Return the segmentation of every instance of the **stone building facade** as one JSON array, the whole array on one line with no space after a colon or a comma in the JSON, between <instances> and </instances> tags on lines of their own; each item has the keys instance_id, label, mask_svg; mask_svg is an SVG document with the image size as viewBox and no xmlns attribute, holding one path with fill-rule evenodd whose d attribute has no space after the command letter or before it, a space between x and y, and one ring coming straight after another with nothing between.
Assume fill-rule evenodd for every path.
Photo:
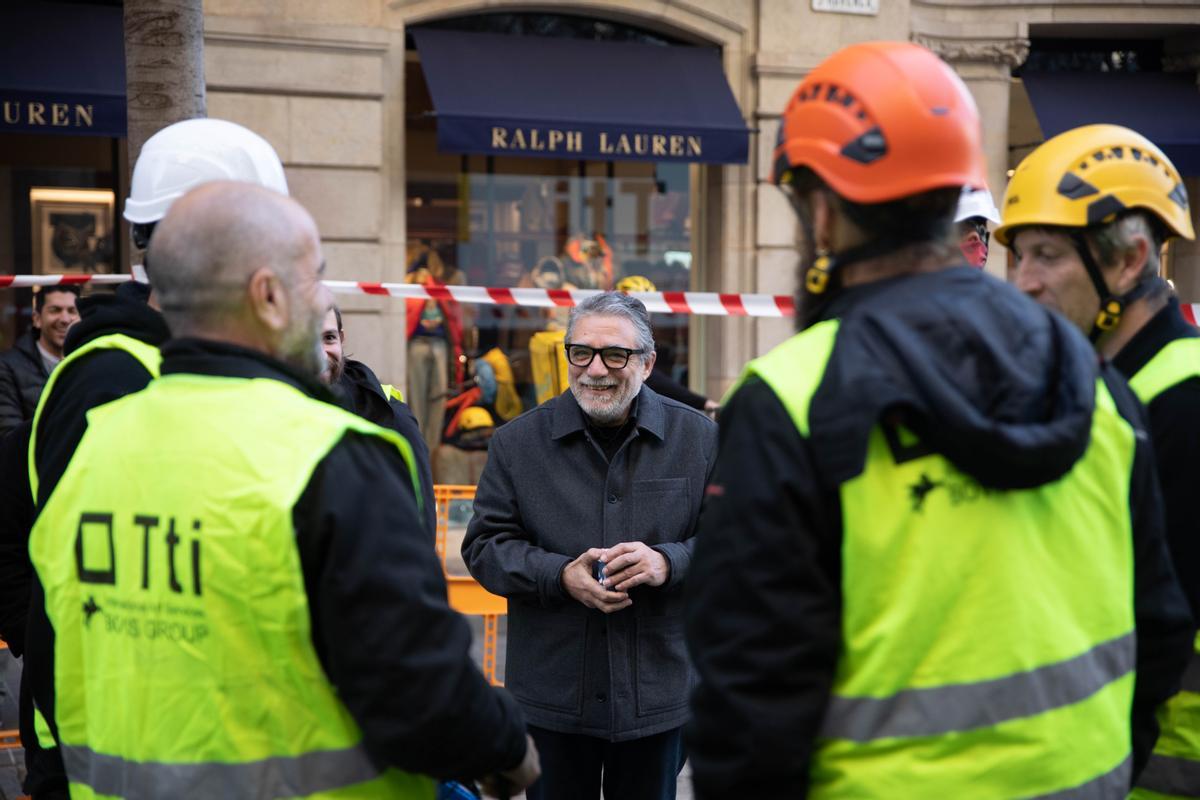
<instances>
[{"instance_id":1,"label":"stone building facade","mask_svg":"<svg viewBox=\"0 0 1200 800\"><path fill-rule=\"evenodd\" d=\"M412 121L405 99L406 74L417 60L406 44L406 30L437 20L496 12L545 11L609 20L690 42L719 46L725 76L752 135L749 164L691 166L692 290L791 294L794 286L794 222L783 198L767 181L780 112L796 83L827 55L845 44L872 39L911 39L932 48L960 73L980 104L993 193L1002 195L1007 173L1042 135L1014 73L1041 37L1151 41L1166 49L1165 67L1196 73L1200 48L1200 20L1196 0L882 0L832 4L874 11L864 14L817 11L819 0L560 0L554 4L486 0L205 0L205 60L209 115L242 122L267 137L282 155L294 195L312 211L322 231L331 278L401 282L410 255L405 138ZM787 337L790 321L694 317L688 363L692 386L719 397L746 361ZM351 351L377 367L383 378L404 382L404 303L387 298L343 295ZM1185 301L1200 301L1200 249L1177 246L1171 256L1173 277ZM996 246L988 270L1003 275L1006 254ZM1193 198L1200 196L1198 177L1186 181Z\"/></svg>"}]
</instances>

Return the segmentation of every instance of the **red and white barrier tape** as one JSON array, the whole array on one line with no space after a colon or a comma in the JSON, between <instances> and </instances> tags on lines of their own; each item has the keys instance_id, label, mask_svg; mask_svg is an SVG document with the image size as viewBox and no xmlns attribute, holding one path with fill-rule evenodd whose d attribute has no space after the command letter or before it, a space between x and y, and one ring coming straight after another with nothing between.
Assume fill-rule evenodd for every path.
<instances>
[{"instance_id":1,"label":"red and white barrier tape","mask_svg":"<svg viewBox=\"0 0 1200 800\"><path fill-rule=\"evenodd\" d=\"M473 304L510 305L551 308L573 306L586 298L601 293L597 290L551 290L535 288L508 288L469 286L427 286L399 283L374 283L325 280L326 286L336 293L362 293L414 299L455 300L459 302ZM794 314L794 305L791 297L760 294L733 294L698 292L640 292L632 294L642 301L650 312L704 315L780 317Z\"/></svg>"},{"instance_id":2,"label":"red and white barrier tape","mask_svg":"<svg viewBox=\"0 0 1200 800\"><path fill-rule=\"evenodd\" d=\"M118 284L132 280L132 276L127 274L67 274L63 275L0 275L0 288L24 288L36 286L97 284Z\"/></svg>"},{"instance_id":3,"label":"red and white barrier tape","mask_svg":"<svg viewBox=\"0 0 1200 800\"><path fill-rule=\"evenodd\" d=\"M414 299L454 300L462 303L554 308L574 306L585 298L600 293L595 290L550 290L534 288L506 288L471 286L424 286L414 284L327 280L324 284L333 292L339 294L362 294ZM791 316L795 311L791 297L762 294L737 294L694 292L646 292L633 295L643 301L650 312L705 315L773 317ZM131 280L131 275L0 275L0 288L63 285L78 285L87 283L112 284Z\"/></svg>"},{"instance_id":4,"label":"red and white barrier tape","mask_svg":"<svg viewBox=\"0 0 1200 800\"><path fill-rule=\"evenodd\" d=\"M444 286L428 287L414 284L327 280L324 284L333 292L339 294L362 294L410 299L454 300L463 303L553 308L573 306L587 297L598 294L598 290L550 290L534 288L506 288L471 286ZM694 292L643 292L632 294L642 301L650 312L701 315L767 317L783 317L794 315L794 299L783 295ZM0 289L38 286L124 283L133 278L126 274L88 274L84 275L0 275ZM1184 319L1194 325L1200 325L1200 304L1180 304Z\"/></svg>"}]
</instances>

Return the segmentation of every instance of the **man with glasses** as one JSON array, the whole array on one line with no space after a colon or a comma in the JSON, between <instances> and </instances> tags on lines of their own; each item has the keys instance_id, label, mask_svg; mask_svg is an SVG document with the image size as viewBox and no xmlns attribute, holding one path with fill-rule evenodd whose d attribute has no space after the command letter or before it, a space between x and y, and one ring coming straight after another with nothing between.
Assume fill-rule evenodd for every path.
<instances>
[{"instance_id":1,"label":"man with glasses","mask_svg":"<svg viewBox=\"0 0 1200 800\"><path fill-rule=\"evenodd\" d=\"M570 390L497 430L476 495L474 516L462 546L468 570L486 589L510 599L506 685L522 705L541 758L542 778L527 791L528 798L598 798L602 779L605 797L627 800L675 798L676 778L684 760L680 733L693 680L682 639L682 589L690 567L696 521L716 451L716 426L700 412L660 396L642 384L654 365L655 352L648 312L638 299L612 292L593 296L572 309L565 338Z\"/></svg>"}]
</instances>

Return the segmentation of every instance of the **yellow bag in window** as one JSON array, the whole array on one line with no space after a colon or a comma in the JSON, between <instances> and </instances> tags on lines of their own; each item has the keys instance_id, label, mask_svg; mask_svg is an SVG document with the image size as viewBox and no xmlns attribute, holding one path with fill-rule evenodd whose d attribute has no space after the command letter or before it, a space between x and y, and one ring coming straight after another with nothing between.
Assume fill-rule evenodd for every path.
<instances>
[{"instance_id":1,"label":"yellow bag in window","mask_svg":"<svg viewBox=\"0 0 1200 800\"><path fill-rule=\"evenodd\" d=\"M540 404L564 392L568 386L568 374L564 348L565 331L540 331L533 335L530 341L530 349L532 376L536 387L537 400Z\"/></svg>"},{"instance_id":2,"label":"yellow bag in window","mask_svg":"<svg viewBox=\"0 0 1200 800\"><path fill-rule=\"evenodd\" d=\"M521 414L524 409L518 393L515 388L514 374L509 360L499 348L493 348L480 357L493 368L497 384L497 392L494 408L503 421L511 420Z\"/></svg>"}]
</instances>

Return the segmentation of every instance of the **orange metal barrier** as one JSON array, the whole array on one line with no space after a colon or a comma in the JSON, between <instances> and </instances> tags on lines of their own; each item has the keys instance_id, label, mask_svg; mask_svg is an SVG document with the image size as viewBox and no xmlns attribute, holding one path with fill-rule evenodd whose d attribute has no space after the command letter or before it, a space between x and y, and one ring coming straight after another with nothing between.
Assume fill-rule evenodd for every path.
<instances>
[{"instance_id":1,"label":"orange metal barrier","mask_svg":"<svg viewBox=\"0 0 1200 800\"><path fill-rule=\"evenodd\" d=\"M484 621L483 663L482 670L486 678L494 685L503 685L496 677L496 666L499 616L507 614L507 600L487 591L469 575L459 553L462 537L473 512L472 505L476 486L434 485L434 494L437 507L436 524L436 547L447 580L449 603L454 609L464 614L482 616Z\"/></svg>"}]
</instances>

